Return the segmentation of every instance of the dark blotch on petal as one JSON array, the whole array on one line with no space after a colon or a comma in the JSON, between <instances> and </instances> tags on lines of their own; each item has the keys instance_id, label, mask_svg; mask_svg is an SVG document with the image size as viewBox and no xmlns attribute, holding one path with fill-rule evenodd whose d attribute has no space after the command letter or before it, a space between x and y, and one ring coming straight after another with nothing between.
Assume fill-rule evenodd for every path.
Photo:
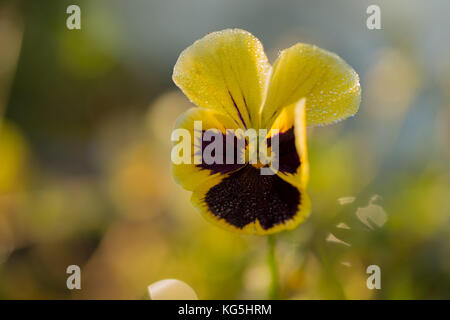
<instances>
[{"instance_id":1,"label":"dark blotch on petal","mask_svg":"<svg viewBox=\"0 0 450 320\"><path fill-rule=\"evenodd\" d=\"M279 171L286 173L290 173L292 174L296 172L301 163L299 156L296 149L295 142L295 138L294 129L293 127L288 130L284 132L279 132L279 150L280 154L279 158L280 162L279 163ZM271 137L267 141L267 145L271 147Z\"/></svg>"},{"instance_id":2,"label":"dark blotch on petal","mask_svg":"<svg viewBox=\"0 0 450 320\"><path fill-rule=\"evenodd\" d=\"M221 136L223 140L222 142L223 150L219 150L220 154L218 156L222 161L222 163L217 163L207 164L203 159L202 163L196 166L207 170L211 170L211 174L221 173L225 173L233 171L243 167L246 165L242 163L238 163L238 159L245 153L245 140L243 145L243 149L238 150L240 145L236 136L230 132L226 134L222 134ZM211 139L211 141L203 141L203 135L205 132L203 130L200 143L202 147L201 146L201 154L203 155L204 150L209 144L214 143L214 138ZM234 158L231 164L226 163L226 150L234 150ZM233 135L233 143L227 143L227 136ZM215 156L215 150L212 155Z\"/></svg>"},{"instance_id":3,"label":"dark blotch on petal","mask_svg":"<svg viewBox=\"0 0 450 320\"><path fill-rule=\"evenodd\" d=\"M246 167L233 173L209 190L205 197L205 201L212 213L217 216L224 219L232 225L241 228L258 219L263 229L267 230L294 217L296 213L301 200L301 195L298 189L286 182L276 175L265 176L260 174L260 170L248 164Z\"/></svg>"}]
</instances>

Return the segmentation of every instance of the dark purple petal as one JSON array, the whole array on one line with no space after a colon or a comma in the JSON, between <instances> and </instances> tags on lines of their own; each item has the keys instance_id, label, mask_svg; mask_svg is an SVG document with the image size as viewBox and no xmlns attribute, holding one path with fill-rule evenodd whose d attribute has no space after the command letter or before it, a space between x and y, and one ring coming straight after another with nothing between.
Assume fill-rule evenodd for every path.
<instances>
[{"instance_id":1,"label":"dark purple petal","mask_svg":"<svg viewBox=\"0 0 450 320\"><path fill-rule=\"evenodd\" d=\"M295 142L295 138L294 129L293 127L288 130L284 132L280 132L279 135L279 170L284 173L291 173L291 174L295 173L301 164L299 156L296 149ZM266 141L269 148L271 145L271 137Z\"/></svg>"},{"instance_id":2,"label":"dark purple petal","mask_svg":"<svg viewBox=\"0 0 450 320\"><path fill-rule=\"evenodd\" d=\"M243 163L239 163L238 159L240 159L245 152L245 140L240 143L237 136L230 132L221 135L223 150L219 150L219 155L217 155L219 159L222 159L221 163L215 163L209 164L205 162L202 157L202 163L196 166L207 170L211 170L211 174L221 173L225 173L230 172L236 170L245 166ZM204 141L203 136L205 132L203 130L201 137L201 141L197 142L201 145L201 150L198 150L197 155L201 152L202 156L206 147L210 144L214 142L215 137L210 141ZM227 150L234 152L234 157L232 163L226 163L226 154ZM227 143L227 136L231 136L229 135L233 136L232 143ZM243 148L239 148L240 144L244 146ZM215 150L212 155L216 157ZM229 137L228 140L232 140Z\"/></svg>"},{"instance_id":3,"label":"dark purple petal","mask_svg":"<svg viewBox=\"0 0 450 320\"><path fill-rule=\"evenodd\" d=\"M211 188L206 194L204 200L212 214L224 219L230 224L238 228L242 228L258 219L263 229L267 230L294 217L301 201L301 195L298 189L286 182L276 175L261 175L260 170L248 164L246 167L233 173L218 184Z\"/></svg>"}]
</instances>

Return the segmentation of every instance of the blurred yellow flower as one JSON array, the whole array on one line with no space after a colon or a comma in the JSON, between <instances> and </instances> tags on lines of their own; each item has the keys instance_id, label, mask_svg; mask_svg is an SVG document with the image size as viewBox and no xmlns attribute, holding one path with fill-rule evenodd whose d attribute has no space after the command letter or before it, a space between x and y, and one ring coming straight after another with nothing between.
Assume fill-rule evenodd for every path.
<instances>
[{"instance_id":1,"label":"blurred yellow flower","mask_svg":"<svg viewBox=\"0 0 450 320\"><path fill-rule=\"evenodd\" d=\"M198 108L191 108L181 115L175 125L175 129L185 129L194 137L199 135L193 122L202 121L202 130L219 130L223 136L229 135L230 130L267 129L266 142L269 147L274 138L279 139L279 169L274 175L262 175L261 171L264 166L259 163L227 164L197 164L192 154L190 163L173 164L172 169L175 180L185 189L193 192L191 201L208 220L229 230L245 233L263 235L294 228L306 218L310 211L310 201L306 191L308 179L308 165L306 141L306 125L324 125L336 122L355 114L359 107L361 90L357 73L338 56L315 46L299 43L281 52L273 67L269 63L260 41L247 31L236 29L229 29L209 34L192 45L182 52L174 68L173 81ZM191 149L203 152L204 144L191 140Z\"/></svg>"},{"instance_id":2,"label":"blurred yellow flower","mask_svg":"<svg viewBox=\"0 0 450 320\"><path fill-rule=\"evenodd\" d=\"M20 190L24 184L28 169L28 158L30 154L28 143L19 128L10 122L4 122L0 127L0 157L1 161L0 170L0 196Z\"/></svg>"}]
</instances>

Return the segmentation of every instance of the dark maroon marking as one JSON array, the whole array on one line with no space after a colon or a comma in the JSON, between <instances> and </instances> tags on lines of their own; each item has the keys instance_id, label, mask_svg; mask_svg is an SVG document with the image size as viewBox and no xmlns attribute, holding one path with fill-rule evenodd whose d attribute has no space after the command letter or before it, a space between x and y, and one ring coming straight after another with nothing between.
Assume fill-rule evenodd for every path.
<instances>
[{"instance_id":1,"label":"dark maroon marking","mask_svg":"<svg viewBox=\"0 0 450 320\"><path fill-rule=\"evenodd\" d=\"M242 228L258 219L263 229L267 230L294 217L301 202L301 195L298 189L286 182L276 175L261 175L260 170L250 165L248 165L243 168L235 172L210 189L206 194L204 200L211 212L216 216L223 219L232 225L238 228Z\"/></svg>"},{"instance_id":2,"label":"dark maroon marking","mask_svg":"<svg viewBox=\"0 0 450 320\"><path fill-rule=\"evenodd\" d=\"M246 140L243 144L243 149L238 150L240 146L239 139L235 134L228 131L227 134L221 134L220 136L223 140L222 139L223 150L220 150L220 155L219 155L222 160L222 164L218 163L206 164L202 157L202 163L195 166L205 169L210 170L211 174L220 173L224 173L231 172L244 166L246 164L238 163L238 159L241 159L242 156L238 157L238 155L243 155L245 152ZM196 150L196 155L203 154L204 150L209 144L214 142L214 139L218 136L213 136L210 141L204 141L203 136L206 130L203 130L198 142L201 146L201 150ZM233 161L230 165L226 163L226 149L230 150L234 150L234 156ZM227 143L227 136L231 135L234 137L233 144ZM212 156L216 156L214 149Z\"/></svg>"},{"instance_id":3,"label":"dark maroon marking","mask_svg":"<svg viewBox=\"0 0 450 320\"><path fill-rule=\"evenodd\" d=\"M278 134L279 138L279 154L280 152L279 161L279 171L286 173L290 173L292 174L296 172L301 163L299 156L296 149L295 142L295 138L294 129L293 127L288 130L284 132L281 132ZM266 141L269 148L271 145L271 137Z\"/></svg>"},{"instance_id":4,"label":"dark maroon marking","mask_svg":"<svg viewBox=\"0 0 450 320\"><path fill-rule=\"evenodd\" d=\"M240 111L230 91L228 89L228 92L233 103L233 104L237 111L240 119L242 123L246 130L247 128L247 127Z\"/></svg>"},{"instance_id":5,"label":"dark maroon marking","mask_svg":"<svg viewBox=\"0 0 450 320\"><path fill-rule=\"evenodd\" d=\"M242 96L244 104L248 112L249 120L251 124L252 120L250 109L249 111L246 100L244 95L242 92ZM246 128L247 130L247 127Z\"/></svg>"}]
</instances>

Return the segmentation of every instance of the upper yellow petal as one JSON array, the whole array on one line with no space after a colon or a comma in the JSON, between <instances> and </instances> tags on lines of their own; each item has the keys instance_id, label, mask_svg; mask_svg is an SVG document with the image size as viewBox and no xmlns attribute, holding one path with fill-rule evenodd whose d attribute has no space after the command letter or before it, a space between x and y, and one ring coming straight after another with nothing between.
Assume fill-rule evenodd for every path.
<instances>
[{"instance_id":1,"label":"upper yellow petal","mask_svg":"<svg viewBox=\"0 0 450 320\"><path fill-rule=\"evenodd\" d=\"M193 103L201 107L215 109L229 115L243 128L257 127L259 123L259 113L264 97L270 67L262 45L253 35L246 31L238 29L227 29L222 31L211 33L196 42L182 52L174 68L173 80Z\"/></svg>"},{"instance_id":2,"label":"upper yellow petal","mask_svg":"<svg viewBox=\"0 0 450 320\"><path fill-rule=\"evenodd\" d=\"M261 115L263 126L269 127L283 108L297 102L301 98L306 97L306 125L322 125L329 124L353 115L358 111L361 98L361 90L357 73L343 60L337 55L312 45L299 43L281 52L279 57L275 63L268 88L267 97Z\"/></svg>"}]
</instances>

